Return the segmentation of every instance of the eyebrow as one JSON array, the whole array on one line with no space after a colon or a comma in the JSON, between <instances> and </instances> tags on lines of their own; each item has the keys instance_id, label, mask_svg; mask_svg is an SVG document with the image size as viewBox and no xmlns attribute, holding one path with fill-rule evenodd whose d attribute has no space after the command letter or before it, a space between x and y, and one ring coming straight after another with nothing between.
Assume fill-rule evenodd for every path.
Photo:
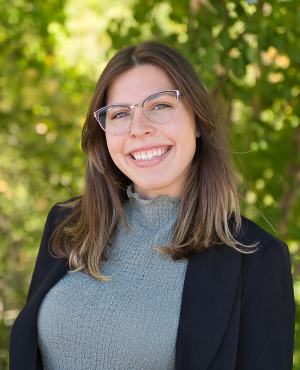
<instances>
[{"instance_id":1,"label":"eyebrow","mask_svg":"<svg viewBox=\"0 0 300 370\"><path fill-rule=\"evenodd\" d=\"M149 96L146 98L145 99L145 100L149 99L151 101L156 99L157 97L158 96L163 94L161 93L156 93L153 95Z\"/></svg>"},{"instance_id":2,"label":"eyebrow","mask_svg":"<svg viewBox=\"0 0 300 370\"><path fill-rule=\"evenodd\" d=\"M158 92L153 94L150 94L150 96L147 96L144 100L143 98L142 102L150 98L150 101L157 99L158 96L163 94L163 92L167 91L171 91L169 90L163 90L162 92ZM119 105L123 106L124 105L131 106L131 104L127 103L112 103L107 105L115 105L113 106ZM139 103L134 103L137 104Z\"/></svg>"}]
</instances>

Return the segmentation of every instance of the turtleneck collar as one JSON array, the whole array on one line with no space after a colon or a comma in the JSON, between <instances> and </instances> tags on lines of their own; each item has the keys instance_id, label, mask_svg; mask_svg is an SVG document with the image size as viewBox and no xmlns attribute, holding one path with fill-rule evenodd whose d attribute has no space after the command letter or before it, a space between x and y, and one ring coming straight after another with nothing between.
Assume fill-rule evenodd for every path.
<instances>
[{"instance_id":1,"label":"turtleneck collar","mask_svg":"<svg viewBox=\"0 0 300 370\"><path fill-rule=\"evenodd\" d=\"M170 219L176 220L178 216L179 211L181 202L181 197L172 198L168 195L159 195L153 199L147 200L141 199L138 193L133 192L133 184L127 188L127 194L129 199L129 203L135 212L139 213L148 225L154 226L158 226L168 222L172 220Z\"/></svg>"}]
</instances>

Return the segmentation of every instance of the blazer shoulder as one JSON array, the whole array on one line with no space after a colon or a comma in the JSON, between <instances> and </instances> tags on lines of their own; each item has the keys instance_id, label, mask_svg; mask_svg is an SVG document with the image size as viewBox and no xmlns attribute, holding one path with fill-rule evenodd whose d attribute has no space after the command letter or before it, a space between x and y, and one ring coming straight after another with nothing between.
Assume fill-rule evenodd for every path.
<instances>
[{"instance_id":1,"label":"blazer shoulder","mask_svg":"<svg viewBox=\"0 0 300 370\"><path fill-rule=\"evenodd\" d=\"M282 241L259 226L254 222L242 216L242 222L240 231L236 239L240 242L247 246L256 244L256 247L252 247L255 251L251 253L242 253L242 263L243 269L254 272L258 265L262 260L269 259L275 259L278 261L285 261L286 265L291 269L291 259L288 246Z\"/></svg>"},{"instance_id":2,"label":"blazer shoulder","mask_svg":"<svg viewBox=\"0 0 300 370\"><path fill-rule=\"evenodd\" d=\"M257 244L257 246L263 249L268 247L271 243L283 243L276 237L262 228L254 222L243 216L241 216L241 227L237 235L236 239L245 245L250 245Z\"/></svg>"},{"instance_id":3,"label":"blazer shoulder","mask_svg":"<svg viewBox=\"0 0 300 370\"><path fill-rule=\"evenodd\" d=\"M254 302L258 305L268 302L280 302L279 297L285 299L280 304L278 310L282 311L282 307L286 307L288 314L288 320L293 320L295 305L293 294L293 286L291 270L292 269L291 258L287 244L266 231L252 221L242 216L242 222L241 241L245 244L257 243L257 248L255 252L247 254L242 254L241 265L241 306L243 311L246 299L251 309L245 312L254 312L259 310L253 309ZM278 313L277 318L286 316ZM273 303L271 311L276 308ZM292 325L288 324L292 331ZM249 322L255 321L249 319ZM285 337L291 335L287 334Z\"/></svg>"},{"instance_id":4,"label":"blazer shoulder","mask_svg":"<svg viewBox=\"0 0 300 370\"><path fill-rule=\"evenodd\" d=\"M51 209L48 215L48 217L49 221L52 226L51 229L54 229L60 225L74 210L78 202L82 197L83 196L79 196L70 199L64 202L59 202L54 205Z\"/></svg>"}]
</instances>

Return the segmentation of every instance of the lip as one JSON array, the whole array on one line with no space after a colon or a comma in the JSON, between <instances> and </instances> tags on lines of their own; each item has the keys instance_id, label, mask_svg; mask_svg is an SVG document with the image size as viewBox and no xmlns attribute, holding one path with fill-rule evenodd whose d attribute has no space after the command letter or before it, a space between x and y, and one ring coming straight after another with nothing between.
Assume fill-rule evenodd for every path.
<instances>
[{"instance_id":1,"label":"lip","mask_svg":"<svg viewBox=\"0 0 300 370\"><path fill-rule=\"evenodd\" d=\"M148 150L159 147L157 146L150 146L144 147L143 146L144 150L141 149L135 150L127 154L126 156L130 162L131 162L136 166L141 168L154 166L159 164L163 161L164 161L167 156L172 152L174 146L172 144L167 152L160 156L152 159L150 160L140 161L142 160L136 160L132 157L130 153L137 151L145 151L147 147Z\"/></svg>"}]
</instances>

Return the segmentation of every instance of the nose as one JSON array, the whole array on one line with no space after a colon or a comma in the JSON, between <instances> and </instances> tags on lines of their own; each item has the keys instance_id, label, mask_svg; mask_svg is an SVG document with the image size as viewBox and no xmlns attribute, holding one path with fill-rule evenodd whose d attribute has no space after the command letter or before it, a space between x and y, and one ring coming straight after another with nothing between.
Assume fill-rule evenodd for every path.
<instances>
[{"instance_id":1,"label":"nose","mask_svg":"<svg viewBox=\"0 0 300 370\"><path fill-rule=\"evenodd\" d=\"M148 134L148 135L153 133L154 129L153 122L147 117L141 104L137 104L132 107L132 118L131 123L128 129L129 135L132 137L142 136ZM138 108L139 109L134 109L134 108Z\"/></svg>"}]
</instances>

